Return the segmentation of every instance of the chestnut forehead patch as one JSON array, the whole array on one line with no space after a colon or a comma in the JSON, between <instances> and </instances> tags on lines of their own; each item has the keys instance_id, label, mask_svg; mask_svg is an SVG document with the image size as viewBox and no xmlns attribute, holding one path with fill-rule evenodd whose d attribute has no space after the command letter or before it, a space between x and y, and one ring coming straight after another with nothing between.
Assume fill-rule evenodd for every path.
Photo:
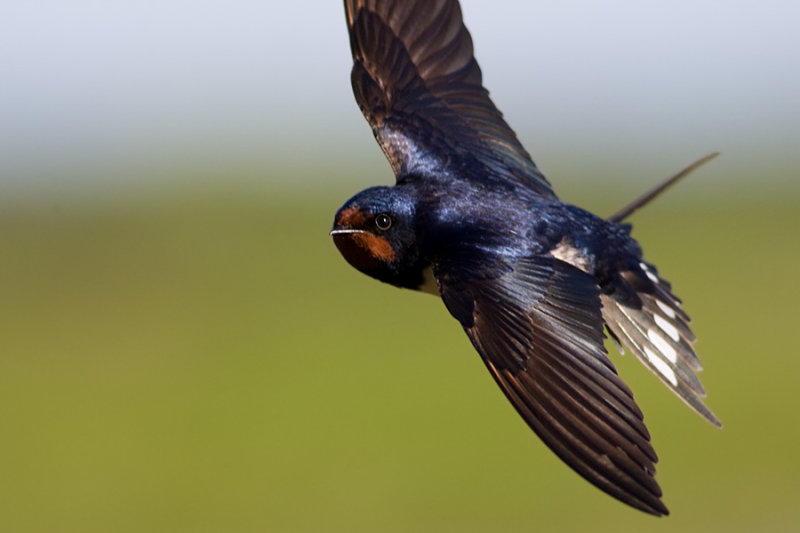
<instances>
[{"instance_id":1,"label":"chestnut forehead patch","mask_svg":"<svg viewBox=\"0 0 800 533\"><path fill-rule=\"evenodd\" d=\"M352 206L339 212L337 219L336 224L343 227L358 228L363 227L366 222L366 218L365 216L358 206Z\"/></svg>"}]
</instances>

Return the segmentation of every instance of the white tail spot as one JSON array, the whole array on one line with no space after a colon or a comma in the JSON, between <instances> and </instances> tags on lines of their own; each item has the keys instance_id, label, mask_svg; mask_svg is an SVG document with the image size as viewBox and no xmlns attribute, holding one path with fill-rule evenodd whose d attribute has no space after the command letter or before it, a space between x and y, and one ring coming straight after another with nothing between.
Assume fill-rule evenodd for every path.
<instances>
[{"instance_id":1,"label":"white tail spot","mask_svg":"<svg viewBox=\"0 0 800 533\"><path fill-rule=\"evenodd\" d=\"M679 333L676 327L660 316L658 315L654 315L654 319L657 325L668 335L675 341L679 341L680 337Z\"/></svg>"},{"instance_id":2,"label":"white tail spot","mask_svg":"<svg viewBox=\"0 0 800 533\"><path fill-rule=\"evenodd\" d=\"M672 363L676 363L677 359L677 353L675 349L660 335L653 329L649 329L647 335L650 340L659 351Z\"/></svg>"},{"instance_id":3,"label":"white tail spot","mask_svg":"<svg viewBox=\"0 0 800 533\"><path fill-rule=\"evenodd\" d=\"M659 308L664 314L670 318L674 319L676 318L676 314L674 310L659 300L655 300L656 303Z\"/></svg>"},{"instance_id":4,"label":"white tail spot","mask_svg":"<svg viewBox=\"0 0 800 533\"><path fill-rule=\"evenodd\" d=\"M645 263L640 263L641 268L643 269L647 277L654 283L659 283L659 279L658 278L648 267Z\"/></svg>"},{"instance_id":5,"label":"white tail spot","mask_svg":"<svg viewBox=\"0 0 800 533\"><path fill-rule=\"evenodd\" d=\"M678 382L675 374L671 367L647 347L645 347L645 352L649 360L660 374L668 380L673 386L677 386Z\"/></svg>"}]
</instances>

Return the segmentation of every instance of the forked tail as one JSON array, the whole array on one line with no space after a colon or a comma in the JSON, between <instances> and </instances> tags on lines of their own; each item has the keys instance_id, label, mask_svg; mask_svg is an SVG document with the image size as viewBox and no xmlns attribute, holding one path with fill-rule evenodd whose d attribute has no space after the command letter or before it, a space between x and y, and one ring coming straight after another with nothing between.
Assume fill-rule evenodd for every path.
<instances>
[{"instance_id":1,"label":"forked tail","mask_svg":"<svg viewBox=\"0 0 800 533\"><path fill-rule=\"evenodd\" d=\"M705 392L696 374L702 368L693 347L695 337L689 327L689 316L682 310L679 299L672 294L670 284L660 276L654 266L641 260L638 268L632 268L621 273L621 277L636 293L638 302L634 305L627 301L624 290L619 296L613 293L601 295L603 317L608 330L620 349L625 348L632 352L672 390L691 407L712 424L721 427L721 423L703 403ZM662 192L695 169L719 155L716 151L702 158L660 183L609 218L610 222L619 223L652 200Z\"/></svg>"},{"instance_id":2,"label":"forked tail","mask_svg":"<svg viewBox=\"0 0 800 533\"><path fill-rule=\"evenodd\" d=\"M641 270L633 269L623 272L622 277L636 292L641 305L631 305L626 301L618 299L614 293L601 295L603 320L621 352L623 347L634 354L647 367L660 378L662 382L699 414L715 426L722 427L720 421L704 404L705 391L696 374L702 367L693 347L696 338L689 327L689 316L682 310L679 299L672 294L670 284L659 275L656 268L642 260L639 265Z\"/></svg>"},{"instance_id":3,"label":"forked tail","mask_svg":"<svg viewBox=\"0 0 800 533\"><path fill-rule=\"evenodd\" d=\"M618 223L628 217L634 212L648 203L665 190L697 168L719 155L719 152L714 152L699 159L676 174L665 180L608 218L608 221Z\"/></svg>"}]
</instances>

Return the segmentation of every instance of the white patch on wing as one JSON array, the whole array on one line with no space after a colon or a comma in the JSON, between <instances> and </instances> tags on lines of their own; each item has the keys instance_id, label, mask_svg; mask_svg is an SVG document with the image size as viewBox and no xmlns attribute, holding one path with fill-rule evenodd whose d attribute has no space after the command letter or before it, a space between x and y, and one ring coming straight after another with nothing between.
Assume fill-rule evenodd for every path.
<instances>
[{"instance_id":1,"label":"white patch on wing","mask_svg":"<svg viewBox=\"0 0 800 533\"><path fill-rule=\"evenodd\" d=\"M679 341L680 337L678 330L670 323L659 315L654 315L654 319L656 323L659 327L662 330L668 335L675 341Z\"/></svg>"},{"instance_id":2,"label":"white patch on wing","mask_svg":"<svg viewBox=\"0 0 800 533\"><path fill-rule=\"evenodd\" d=\"M674 310L659 300L655 300L656 303L659 308L664 314L670 318L674 319L676 318L676 314Z\"/></svg>"},{"instance_id":3,"label":"white patch on wing","mask_svg":"<svg viewBox=\"0 0 800 533\"><path fill-rule=\"evenodd\" d=\"M557 259L576 267L586 273L592 273L592 267L591 262L580 249L573 246L566 241L566 237L560 241L558 245L550 251L550 254Z\"/></svg>"},{"instance_id":4,"label":"white patch on wing","mask_svg":"<svg viewBox=\"0 0 800 533\"><path fill-rule=\"evenodd\" d=\"M647 347L645 347L645 352L649 360L655 367L659 373L663 376L674 386L678 384L676 376L672 368L655 353Z\"/></svg>"},{"instance_id":5,"label":"white patch on wing","mask_svg":"<svg viewBox=\"0 0 800 533\"><path fill-rule=\"evenodd\" d=\"M677 359L677 353L673 347L660 335L653 329L648 329L647 336L656 348L672 363L676 363Z\"/></svg>"},{"instance_id":6,"label":"white patch on wing","mask_svg":"<svg viewBox=\"0 0 800 533\"><path fill-rule=\"evenodd\" d=\"M438 284L433 274L432 267L428 266L423 272L423 282L418 288L420 291L435 295L440 296Z\"/></svg>"}]
</instances>

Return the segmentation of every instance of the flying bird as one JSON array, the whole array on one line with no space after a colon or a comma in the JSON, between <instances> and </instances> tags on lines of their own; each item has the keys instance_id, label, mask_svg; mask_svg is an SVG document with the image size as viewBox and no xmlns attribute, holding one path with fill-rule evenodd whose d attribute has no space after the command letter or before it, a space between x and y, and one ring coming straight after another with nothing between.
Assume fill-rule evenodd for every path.
<instances>
[{"instance_id":1,"label":"flying bird","mask_svg":"<svg viewBox=\"0 0 800 533\"><path fill-rule=\"evenodd\" d=\"M653 264L648 263L624 219L694 167L717 154L706 157L606 219L559 200L552 187L489 98L457 0L348 0L344 1L353 61L351 80L355 98L396 176L396 185L371 187L355 195L336 213L331 236L344 258L359 271L395 286L435 293L460 323L500 389L532 430L566 463L587 480L620 501L653 515L668 515L655 474L656 455L639 409L628 386L621 380L604 347L604 328L620 348L628 349L670 389L713 425L722 425L701 400L706 394L695 373L702 368L693 347L695 339L681 303Z\"/></svg>"}]
</instances>

